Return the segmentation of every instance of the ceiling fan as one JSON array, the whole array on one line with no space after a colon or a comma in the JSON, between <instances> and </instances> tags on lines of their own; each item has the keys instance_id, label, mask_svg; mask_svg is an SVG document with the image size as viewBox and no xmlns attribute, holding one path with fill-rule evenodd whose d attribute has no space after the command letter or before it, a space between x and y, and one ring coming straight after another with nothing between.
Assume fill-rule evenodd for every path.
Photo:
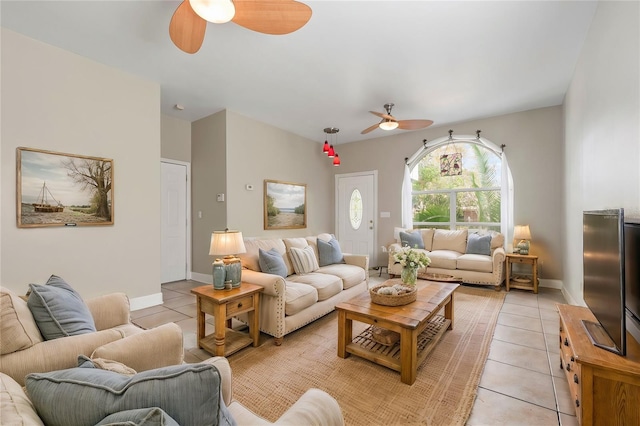
<instances>
[{"instance_id":1,"label":"ceiling fan","mask_svg":"<svg viewBox=\"0 0 640 426\"><path fill-rule=\"evenodd\" d=\"M204 39L207 22L224 23L231 21L246 28L257 32L274 35L288 34L302 28L309 20L312 13L311 8L305 4L292 0L184 0L178 7L172 17L169 28L170 38L178 48L187 53L196 53L200 48Z\"/></svg>"},{"instance_id":2,"label":"ceiling fan","mask_svg":"<svg viewBox=\"0 0 640 426\"><path fill-rule=\"evenodd\" d=\"M392 130L398 128L404 130L416 130L425 128L433 124L432 120L419 119L409 120L398 120L393 116L391 114L391 110L395 104L392 103L388 103L384 105L387 114L373 111L368 111L371 113L383 119L380 122L369 127L363 130L360 134L366 134L374 130L379 127L384 130Z\"/></svg>"}]
</instances>

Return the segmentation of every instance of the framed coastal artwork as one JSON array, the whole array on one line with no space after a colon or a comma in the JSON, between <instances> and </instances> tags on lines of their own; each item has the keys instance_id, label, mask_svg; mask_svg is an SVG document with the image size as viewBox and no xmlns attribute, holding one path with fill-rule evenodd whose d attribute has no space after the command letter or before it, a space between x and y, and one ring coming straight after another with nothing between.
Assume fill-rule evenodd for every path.
<instances>
[{"instance_id":1,"label":"framed coastal artwork","mask_svg":"<svg viewBox=\"0 0 640 426\"><path fill-rule=\"evenodd\" d=\"M264 180L264 230L279 229L294 229L307 227L306 202L306 184L301 184L272 180Z\"/></svg>"},{"instance_id":2,"label":"framed coastal artwork","mask_svg":"<svg viewBox=\"0 0 640 426\"><path fill-rule=\"evenodd\" d=\"M17 151L17 226L21 228L57 226L87 226L114 225L113 187L113 160L109 159L48 151L38 149L19 147Z\"/></svg>"}]
</instances>

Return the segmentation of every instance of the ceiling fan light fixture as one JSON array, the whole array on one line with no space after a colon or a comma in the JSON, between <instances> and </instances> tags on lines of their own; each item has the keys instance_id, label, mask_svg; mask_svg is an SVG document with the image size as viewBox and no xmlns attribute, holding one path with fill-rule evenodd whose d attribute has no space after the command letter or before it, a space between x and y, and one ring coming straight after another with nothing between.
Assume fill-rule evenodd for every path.
<instances>
[{"instance_id":1,"label":"ceiling fan light fixture","mask_svg":"<svg viewBox=\"0 0 640 426\"><path fill-rule=\"evenodd\" d=\"M190 5L195 13L207 21L214 23L226 23L232 20L235 15L235 6L231 0L189 0Z\"/></svg>"},{"instance_id":2,"label":"ceiling fan light fixture","mask_svg":"<svg viewBox=\"0 0 640 426\"><path fill-rule=\"evenodd\" d=\"M379 124L379 128L383 130L387 130L388 131L396 129L399 125L397 121L387 120L385 120Z\"/></svg>"}]
</instances>

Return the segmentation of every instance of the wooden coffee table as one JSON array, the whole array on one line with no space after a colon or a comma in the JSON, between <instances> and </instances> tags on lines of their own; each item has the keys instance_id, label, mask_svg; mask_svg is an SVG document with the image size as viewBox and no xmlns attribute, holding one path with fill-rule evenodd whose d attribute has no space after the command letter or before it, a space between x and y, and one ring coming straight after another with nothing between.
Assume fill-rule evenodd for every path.
<instances>
[{"instance_id":1,"label":"wooden coffee table","mask_svg":"<svg viewBox=\"0 0 640 426\"><path fill-rule=\"evenodd\" d=\"M353 354L400 372L402 382L411 385L416 381L417 369L445 332L453 328L454 293L460 284L417 280L418 289L417 300L409 304L400 306L388 306L378 305L372 302L368 291L352 299L337 305L338 317L338 356L344 358ZM358 321L400 333L400 341L392 346L381 345L369 338L370 327L354 339L352 335L353 321ZM444 317L437 314L444 306Z\"/></svg>"},{"instance_id":2,"label":"wooden coffee table","mask_svg":"<svg viewBox=\"0 0 640 426\"><path fill-rule=\"evenodd\" d=\"M192 289L191 293L195 294L197 299L197 338L199 347L216 356L227 356L253 343L254 348L259 345L259 310L260 294L264 287L242 282L240 287L227 290L215 290L211 284ZM242 313L248 313L249 335L230 329L232 317ZM205 335L205 313L214 316L215 324L214 334Z\"/></svg>"}]
</instances>

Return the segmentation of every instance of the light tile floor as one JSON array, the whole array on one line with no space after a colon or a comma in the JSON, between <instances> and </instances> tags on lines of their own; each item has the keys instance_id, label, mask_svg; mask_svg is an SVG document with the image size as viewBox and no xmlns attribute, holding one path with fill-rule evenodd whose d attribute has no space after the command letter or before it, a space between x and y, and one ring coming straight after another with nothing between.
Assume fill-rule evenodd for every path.
<instances>
[{"instance_id":1,"label":"light tile floor","mask_svg":"<svg viewBox=\"0 0 640 426\"><path fill-rule=\"evenodd\" d=\"M467 426L490 425L536 425L569 426L578 425L567 382L559 365L559 321L555 303L566 303L560 291L555 289L540 288L537 295L527 291L513 290L506 294L505 302L499 315L488 358L480 383L475 402ZM190 293L190 289L204 284L188 280L163 284L162 289L164 304L132 312L131 316L134 322L147 329L171 322L178 324L183 330L185 342L185 361L196 362L211 356L204 351L196 348L196 308L195 297ZM380 278L377 271L371 271L370 285L374 285L387 279L384 273ZM213 332L213 318L208 316L206 334Z\"/></svg>"}]
</instances>

